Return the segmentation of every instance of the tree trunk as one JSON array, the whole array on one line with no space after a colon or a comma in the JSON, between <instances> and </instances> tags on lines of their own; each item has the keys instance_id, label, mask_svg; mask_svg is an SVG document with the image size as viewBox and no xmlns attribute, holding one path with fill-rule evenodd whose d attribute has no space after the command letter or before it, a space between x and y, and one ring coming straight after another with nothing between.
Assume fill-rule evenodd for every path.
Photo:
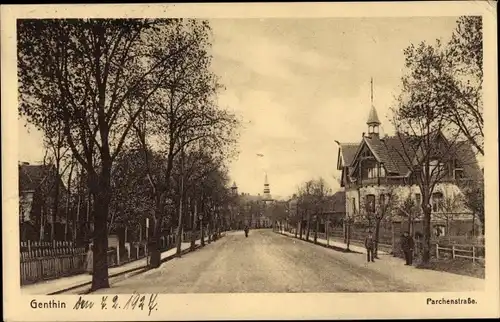
<instances>
[{"instance_id":1,"label":"tree trunk","mask_svg":"<svg viewBox=\"0 0 500 322\"><path fill-rule=\"evenodd\" d=\"M476 227L475 222L476 224L476 213L477 212L473 211L472 216L472 236L476 236Z\"/></svg>"},{"instance_id":2,"label":"tree trunk","mask_svg":"<svg viewBox=\"0 0 500 322\"><path fill-rule=\"evenodd\" d=\"M93 267L93 274L91 291L93 291L104 288L109 288L108 269L107 253L108 249L107 218L108 218L110 198L110 186L111 164L104 160L102 172L99 177L94 180L93 185L95 205L93 210L94 224L93 242L94 246Z\"/></svg>"},{"instance_id":3,"label":"tree trunk","mask_svg":"<svg viewBox=\"0 0 500 322\"><path fill-rule=\"evenodd\" d=\"M392 254L394 256L396 256L396 242L394 222L391 219L391 236Z\"/></svg>"},{"instance_id":4,"label":"tree trunk","mask_svg":"<svg viewBox=\"0 0 500 322\"><path fill-rule=\"evenodd\" d=\"M195 249L196 241L196 222L197 212L197 208L196 199L194 202L194 212L192 212L192 217L191 232L192 230L191 239L191 243L190 247L192 251L193 250Z\"/></svg>"},{"instance_id":5,"label":"tree trunk","mask_svg":"<svg viewBox=\"0 0 500 322\"><path fill-rule=\"evenodd\" d=\"M423 233L422 256L422 264L427 265L430 261L430 253L431 231L431 208L429 205L429 201L427 200L424 204L428 206L424 206L423 213Z\"/></svg>"},{"instance_id":6,"label":"tree trunk","mask_svg":"<svg viewBox=\"0 0 500 322\"><path fill-rule=\"evenodd\" d=\"M65 216L66 218L65 229L65 233L64 240L67 241L68 237L69 219L70 215L71 195L71 185L74 168L74 163L72 159L67 185L67 193L66 212Z\"/></svg>"},{"instance_id":7,"label":"tree trunk","mask_svg":"<svg viewBox=\"0 0 500 322\"><path fill-rule=\"evenodd\" d=\"M314 233L314 243L317 243L318 232L319 228L319 221L317 217L316 220L314 221L316 221Z\"/></svg>"},{"instance_id":8,"label":"tree trunk","mask_svg":"<svg viewBox=\"0 0 500 322\"><path fill-rule=\"evenodd\" d=\"M343 220L342 224L343 226L343 231L344 243L347 244L347 227L346 220Z\"/></svg>"},{"instance_id":9,"label":"tree trunk","mask_svg":"<svg viewBox=\"0 0 500 322\"><path fill-rule=\"evenodd\" d=\"M306 215L307 219L306 234L306 240L309 241L310 231L310 214L308 214Z\"/></svg>"},{"instance_id":10,"label":"tree trunk","mask_svg":"<svg viewBox=\"0 0 500 322\"><path fill-rule=\"evenodd\" d=\"M161 263L161 247L160 240L161 228L163 223L164 199L164 195L159 192L155 198L156 200L155 204L156 204L154 216L154 221L153 232L150 243L151 247L150 248L150 267L154 268L158 268Z\"/></svg>"},{"instance_id":11,"label":"tree trunk","mask_svg":"<svg viewBox=\"0 0 500 322\"><path fill-rule=\"evenodd\" d=\"M377 258L378 258L378 246L379 242L380 226L381 220L377 219L375 223L375 240L374 257Z\"/></svg>"},{"instance_id":12,"label":"tree trunk","mask_svg":"<svg viewBox=\"0 0 500 322\"><path fill-rule=\"evenodd\" d=\"M212 240L212 227L211 222L210 220L207 224L207 228L208 240L208 244L210 244Z\"/></svg>"},{"instance_id":13,"label":"tree trunk","mask_svg":"<svg viewBox=\"0 0 500 322\"><path fill-rule=\"evenodd\" d=\"M201 217L200 221L201 239L201 245L202 247L205 246L205 232L204 219L206 214L205 211L206 207L205 206L205 198L203 194L202 193L201 208Z\"/></svg>"},{"instance_id":14,"label":"tree trunk","mask_svg":"<svg viewBox=\"0 0 500 322\"><path fill-rule=\"evenodd\" d=\"M351 231L351 224L349 221L347 224L347 237L346 248L349 252L350 248Z\"/></svg>"},{"instance_id":15,"label":"tree trunk","mask_svg":"<svg viewBox=\"0 0 500 322\"><path fill-rule=\"evenodd\" d=\"M54 186L54 193L53 210L52 217L51 234L51 238L52 240L56 240L56 236L55 227L59 211L59 202L60 188L59 179L60 163L60 159L56 160L56 168L55 170L56 172L54 176L55 181Z\"/></svg>"}]
</instances>

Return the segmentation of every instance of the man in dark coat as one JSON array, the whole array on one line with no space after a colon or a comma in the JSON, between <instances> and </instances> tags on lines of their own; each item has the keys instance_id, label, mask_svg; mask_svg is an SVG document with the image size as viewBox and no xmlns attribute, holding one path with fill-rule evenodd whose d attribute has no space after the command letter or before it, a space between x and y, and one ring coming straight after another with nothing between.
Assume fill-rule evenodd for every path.
<instances>
[{"instance_id":1,"label":"man in dark coat","mask_svg":"<svg viewBox=\"0 0 500 322\"><path fill-rule=\"evenodd\" d=\"M406 264L404 265L412 265L412 261L414 246L414 241L407 231L405 231L401 239L401 247L403 252L405 256Z\"/></svg>"},{"instance_id":2,"label":"man in dark coat","mask_svg":"<svg viewBox=\"0 0 500 322\"><path fill-rule=\"evenodd\" d=\"M365 240L365 247L367 251L367 261L370 262L374 262L374 257L375 241L373 237L371 230Z\"/></svg>"}]
</instances>

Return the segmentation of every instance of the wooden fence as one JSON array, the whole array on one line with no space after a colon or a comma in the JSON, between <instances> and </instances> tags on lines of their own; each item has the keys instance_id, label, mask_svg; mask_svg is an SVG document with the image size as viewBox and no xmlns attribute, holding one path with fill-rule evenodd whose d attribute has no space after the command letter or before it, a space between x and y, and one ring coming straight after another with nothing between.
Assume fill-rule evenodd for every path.
<instances>
[{"instance_id":1,"label":"wooden fence","mask_svg":"<svg viewBox=\"0 0 500 322\"><path fill-rule=\"evenodd\" d=\"M86 251L85 247L75 247L73 243L69 241L39 242L37 241L24 241L20 243L20 265L21 285L35 283L44 280L52 279L84 273L86 264ZM108 267L112 267L144 258L148 255L148 251L146 242L139 242L135 243L126 243L125 248L125 252L121 252L119 262L117 256L117 250L112 248L108 250ZM162 236L160 239L160 247L162 251L166 251L175 247L177 241L176 234ZM182 242L191 242L192 232L182 232ZM201 231L196 231L196 240L201 239Z\"/></svg>"},{"instance_id":2,"label":"wooden fence","mask_svg":"<svg viewBox=\"0 0 500 322\"><path fill-rule=\"evenodd\" d=\"M480 245L459 245L455 244L449 245L440 245L436 243L435 246L435 257L438 259L443 258L453 258L451 259L460 258L472 260L473 263L477 262L483 264L485 260L485 247Z\"/></svg>"}]
</instances>

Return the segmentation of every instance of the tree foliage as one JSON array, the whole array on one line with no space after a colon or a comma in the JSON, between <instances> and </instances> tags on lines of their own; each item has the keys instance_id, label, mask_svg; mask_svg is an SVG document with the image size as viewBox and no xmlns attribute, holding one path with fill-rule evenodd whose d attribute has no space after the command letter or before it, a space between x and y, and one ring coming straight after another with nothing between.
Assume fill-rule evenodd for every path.
<instances>
[{"instance_id":1,"label":"tree foliage","mask_svg":"<svg viewBox=\"0 0 500 322\"><path fill-rule=\"evenodd\" d=\"M187 145L201 136L212 139L223 133L231 132L234 127L227 127L221 122L210 122L227 116L217 109L214 96L218 87L212 73L205 73L210 65L208 24L203 21L175 19L30 19L18 20L17 29L18 49L19 111L29 122L49 135L53 128L64 133L64 140L70 148L73 156L85 170L89 189L94 199L92 210L95 253L92 289L109 287L107 272L107 235L110 203L113 195L112 170L124 147L135 140L129 135L141 115L153 114L156 121L152 134L158 134L157 138L166 142L167 150L177 152L184 146L179 144L181 136ZM155 170L148 172L168 178L170 173L161 173ZM223 144L230 145L233 141L229 139ZM204 135L200 135L200 129L205 129ZM231 118L227 117L228 122L234 125ZM167 186L171 179L165 179ZM213 141L207 140L206 146ZM169 161L171 166L173 157Z\"/></svg>"},{"instance_id":2,"label":"tree foliage","mask_svg":"<svg viewBox=\"0 0 500 322\"><path fill-rule=\"evenodd\" d=\"M471 20L462 17L450 43L444 46L439 40L433 45L423 42L416 46L412 44L404 50L405 60L405 71L402 81L401 93L398 98L397 105L393 110L393 122L402 147L401 151L397 150L411 174L410 180L419 186L422 198L421 206L424 224L423 263L427 264L430 258L430 228L431 212L430 199L437 184L450 175L450 168L456 160L460 160L459 147L463 142L459 141L464 135L469 143L474 145L478 151L483 152L480 144L465 133L452 116L452 111L461 110L468 115L455 116L466 122L465 129L471 129L475 126L482 129L482 122L474 123L467 118L479 110L479 100L473 101L472 96L465 97L465 92L470 94L472 90L470 86L466 88L461 85L463 79L459 74L457 67L459 63L463 65L478 64L478 57L473 58L459 57L465 55L461 49L468 40L463 32L464 26L468 25ZM465 109L464 106L469 106L476 103L476 109ZM477 162L476 160L461 160L462 163ZM473 86L470 81L464 82Z\"/></svg>"}]
</instances>

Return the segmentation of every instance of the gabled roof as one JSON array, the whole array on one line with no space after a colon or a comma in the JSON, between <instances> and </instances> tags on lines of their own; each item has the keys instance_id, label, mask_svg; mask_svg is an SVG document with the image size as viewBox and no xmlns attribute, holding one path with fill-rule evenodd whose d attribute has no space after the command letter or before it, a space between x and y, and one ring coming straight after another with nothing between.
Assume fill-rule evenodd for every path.
<instances>
[{"instance_id":1,"label":"gabled roof","mask_svg":"<svg viewBox=\"0 0 500 322\"><path fill-rule=\"evenodd\" d=\"M36 165L22 164L18 166L19 170L19 191L33 191L39 188L40 186L50 173L54 166L48 165Z\"/></svg>"},{"instance_id":2,"label":"gabled roof","mask_svg":"<svg viewBox=\"0 0 500 322\"><path fill-rule=\"evenodd\" d=\"M51 185L50 189L55 186L53 184L55 179L59 181L60 193L65 193L66 187L63 182L60 175L56 172L56 167L52 164L47 165L39 164L32 165L23 163L18 165L19 179L19 192L28 191L34 191L39 189L48 179Z\"/></svg>"},{"instance_id":3,"label":"gabled roof","mask_svg":"<svg viewBox=\"0 0 500 322\"><path fill-rule=\"evenodd\" d=\"M456 156L459 163L458 166L463 168L465 177L474 180L479 181L484 180L483 173L478 164L472 145L467 141L461 141L454 144L453 152Z\"/></svg>"},{"instance_id":4,"label":"gabled roof","mask_svg":"<svg viewBox=\"0 0 500 322\"><path fill-rule=\"evenodd\" d=\"M411 168L409 165L417 158L419 140L417 138L403 135L389 136L381 138L377 135L365 136L356 151L350 164L351 168L350 173L356 169L354 163L365 144L373 154L377 161L383 163L387 171L392 174L404 176L410 174ZM483 177L471 145L468 141L460 141L453 144L451 148L445 152L453 156L464 170L464 175L468 178L478 180ZM446 139L441 133L433 133L433 140L436 140L438 135Z\"/></svg>"},{"instance_id":5,"label":"gabled roof","mask_svg":"<svg viewBox=\"0 0 500 322\"><path fill-rule=\"evenodd\" d=\"M359 146L359 143L340 143L340 149L339 153L341 153L344 162L343 166L351 166L351 165L354 160L355 155L357 150Z\"/></svg>"},{"instance_id":6,"label":"gabled roof","mask_svg":"<svg viewBox=\"0 0 500 322\"><path fill-rule=\"evenodd\" d=\"M338 191L332 196L333 208L333 212L338 213L343 213L346 211L345 204L346 200L345 199L345 191Z\"/></svg>"}]
</instances>

